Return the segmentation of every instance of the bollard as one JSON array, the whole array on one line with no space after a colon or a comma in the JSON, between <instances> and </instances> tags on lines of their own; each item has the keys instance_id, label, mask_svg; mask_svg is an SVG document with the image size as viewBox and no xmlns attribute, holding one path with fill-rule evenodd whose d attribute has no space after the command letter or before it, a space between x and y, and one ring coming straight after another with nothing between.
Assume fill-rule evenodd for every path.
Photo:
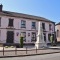
<instances>
[{"instance_id":1,"label":"bollard","mask_svg":"<svg viewBox=\"0 0 60 60\"><path fill-rule=\"evenodd\" d=\"M36 54L37 52L37 46L36 48Z\"/></svg>"},{"instance_id":2,"label":"bollard","mask_svg":"<svg viewBox=\"0 0 60 60\"><path fill-rule=\"evenodd\" d=\"M3 57L4 55L4 45L3 47Z\"/></svg>"},{"instance_id":3,"label":"bollard","mask_svg":"<svg viewBox=\"0 0 60 60\"><path fill-rule=\"evenodd\" d=\"M27 53L27 46L26 48L26 55Z\"/></svg>"},{"instance_id":4,"label":"bollard","mask_svg":"<svg viewBox=\"0 0 60 60\"><path fill-rule=\"evenodd\" d=\"M17 55L17 48L15 46L15 55Z\"/></svg>"}]
</instances>

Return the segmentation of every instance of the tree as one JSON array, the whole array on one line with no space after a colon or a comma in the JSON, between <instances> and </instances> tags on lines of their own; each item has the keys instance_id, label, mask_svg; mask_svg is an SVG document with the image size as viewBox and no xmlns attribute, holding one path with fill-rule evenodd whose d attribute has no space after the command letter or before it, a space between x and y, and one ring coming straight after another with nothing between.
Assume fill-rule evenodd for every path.
<instances>
[{"instance_id":1,"label":"tree","mask_svg":"<svg viewBox=\"0 0 60 60\"><path fill-rule=\"evenodd\" d=\"M20 37L20 47L23 48L23 37Z\"/></svg>"},{"instance_id":2,"label":"tree","mask_svg":"<svg viewBox=\"0 0 60 60\"><path fill-rule=\"evenodd\" d=\"M51 34L50 39L51 45L53 45L53 36Z\"/></svg>"}]
</instances>

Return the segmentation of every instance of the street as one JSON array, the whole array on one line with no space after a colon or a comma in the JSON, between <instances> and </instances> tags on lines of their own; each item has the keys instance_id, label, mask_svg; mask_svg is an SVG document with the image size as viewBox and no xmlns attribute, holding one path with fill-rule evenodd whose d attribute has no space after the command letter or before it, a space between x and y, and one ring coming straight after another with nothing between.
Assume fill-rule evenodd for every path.
<instances>
[{"instance_id":1,"label":"street","mask_svg":"<svg viewBox=\"0 0 60 60\"><path fill-rule=\"evenodd\" d=\"M56 54L52 54L40 55L32 56L20 57L16 57L4 58L0 58L0 60L60 60L60 53L54 53Z\"/></svg>"}]
</instances>

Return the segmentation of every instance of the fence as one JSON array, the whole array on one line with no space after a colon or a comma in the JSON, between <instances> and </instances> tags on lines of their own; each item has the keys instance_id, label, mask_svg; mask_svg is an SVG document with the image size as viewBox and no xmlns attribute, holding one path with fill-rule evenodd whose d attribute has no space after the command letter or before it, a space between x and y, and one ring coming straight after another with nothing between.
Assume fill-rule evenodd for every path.
<instances>
[{"instance_id":1,"label":"fence","mask_svg":"<svg viewBox=\"0 0 60 60\"><path fill-rule=\"evenodd\" d=\"M26 48L28 47L24 48L15 48L17 47L11 48L7 48L3 47L0 51L0 56L19 56L26 55L37 54L50 53L56 52L60 52L60 49L57 50L57 49L52 50L54 49L41 49L33 48L35 49L31 48Z\"/></svg>"}]
</instances>

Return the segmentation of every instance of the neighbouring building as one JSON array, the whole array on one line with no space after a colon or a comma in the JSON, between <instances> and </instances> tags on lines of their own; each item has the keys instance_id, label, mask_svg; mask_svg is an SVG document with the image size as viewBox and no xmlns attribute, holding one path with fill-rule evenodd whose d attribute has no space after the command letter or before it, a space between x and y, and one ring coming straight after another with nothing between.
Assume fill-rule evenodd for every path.
<instances>
[{"instance_id":1,"label":"neighbouring building","mask_svg":"<svg viewBox=\"0 0 60 60\"><path fill-rule=\"evenodd\" d=\"M55 25L56 37L58 43L60 43L60 22Z\"/></svg>"},{"instance_id":2,"label":"neighbouring building","mask_svg":"<svg viewBox=\"0 0 60 60\"><path fill-rule=\"evenodd\" d=\"M0 5L0 43L20 43L20 37L22 32L24 38L23 41L24 39L24 44L34 44L36 42L36 38L38 31L38 22L40 21L42 24L43 32L44 36L44 40L46 43L50 43L50 36L53 35L53 39L54 41L55 27L55 22L49 20L43 17L40 17L26 14L19 13L7 11L3 11L2 8L4 6Z\"/></svg>"}]
</instances>

